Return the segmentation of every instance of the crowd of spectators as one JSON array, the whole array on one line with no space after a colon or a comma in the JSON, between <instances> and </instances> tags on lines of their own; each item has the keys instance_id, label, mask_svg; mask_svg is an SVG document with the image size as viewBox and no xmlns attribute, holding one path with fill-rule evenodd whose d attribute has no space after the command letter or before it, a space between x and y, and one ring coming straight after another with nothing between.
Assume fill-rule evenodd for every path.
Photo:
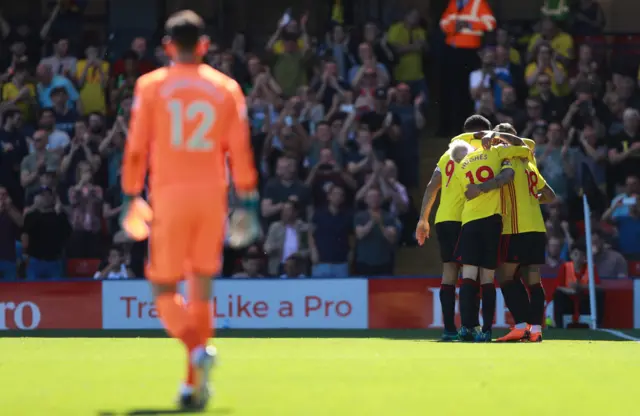
<instances>
[{"instance_id":1,"label":"crowd of spectators","mask_svg":"<svg viewBox=\"0 0 640 416\"><path fill-rule=\"evenodd\" d=\"M307 31L308 15L294 16L288 12L274 25L275 32L265 45L248 45L244 34L238 32L229 46L213 41L204 61L237 80L246 94L251 126L251 138L260 175L264 237L261 243L241 251L225 249L225 276L348 276L351 272L369 275L392 274L397 246L412 243L413 222L417 216L406 187L418 184L418 134L425 124L426 85L421 68L426 36L415 10L386 31L371 22L352 32L334 23L321 43L316 43ZM146 38L133 39L130 49L114 62L105 60L104 44L93 42L81 45L70 41L68 34L47 33L64 12L66 2L59 2L41 33L33 34L1 17L3 54L0 69L2 127L0 131L0 274L5 279L48 279L77 274L99 278L124 278L143 275L144 245L129 243L117 224L122 202L119 175L136 77L169 63L160 46L149 54ZM409 37L414 39L406 50L399 51ZM83 270L70 270L72 264L82 265Z\"/></svg>"},{"instance_id":2,"label":"crowd of spectators","mask_svg":"<svg viewBox=\"0 0 640 416\"><path fill-rule=\"evenodd\" d=\"M351 29L333 21L326 34L307 32L308 15L284 14L265 45L250 45L244 33L237 33L228 45L213 41L204 61L237 80L246 93L256 165L260 175L264 237L260 244L238 252L226 248L224 275L240 277L272 276L293 277L307 276L392 275L398 246L413 244L413 230L417 215L410 193L419 183L419 139L428 106L438 107L438 93L429 98L425 73L428 50L428 33L417 11L413 10L387 28L372 21ZM160 45L148 45L145 38L132 39L131 48L114 61L105 60L105 43L93 41L77 45L66 32L50 33L66 7L59 2L40 33L0 17L1 150L0 157L0 274L5 279L53 278L74 273L66 268L70 259L100 260L83 273L101 278L123 278L143 275L144 244L130 244L119 229L118 218L122 201L119 176L135 78L169 62ZM604 28L602 9L594 0L581 0L571 15L543 15L523 43L522 30L501 23L485 36L477 54L477 67L468 69L468 98L452 105L484 115L493 123L513 123L520 135L535 139L539 169L560 198L545 209L548 237L547 273L554 273L569 257L573 245L583 236L582 195L588 195L597 229L593 250L600 276L627 277L627 260L640 259L640 96L637 91L637 67L627 60L620 64L591 42ZM430 61L446 70L448 63ZM440 85L440 96L447 94L446 86Z\"/></svg>"}]
</instances>

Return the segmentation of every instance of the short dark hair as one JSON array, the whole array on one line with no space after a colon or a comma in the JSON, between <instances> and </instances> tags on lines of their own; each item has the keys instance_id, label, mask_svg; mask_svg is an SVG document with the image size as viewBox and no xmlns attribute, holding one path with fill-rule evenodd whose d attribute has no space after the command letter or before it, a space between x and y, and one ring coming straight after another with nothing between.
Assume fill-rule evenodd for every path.
<instances>
[{"instance_id":1,"label":"short dark hair","mask_svg":"<svg viewBox=\"0 0 640 416\"><path fill-rule=\"evenodd\" d=\"M511 135L517 135L517 132L515 128L509 123L501 123L496 126L495 126L493 130L497 132L513 134Z\"/></svg>"},{"instance_id":2,"label":"short dark hair","mask_svg":"<svg viewBox=\"0 0 640 416\"><path fill-rule=\"evenodd\" d=\"M479 114L475 114L466 119L463 128L464 132L467 133L481 131L487 131L492 129L490 121L486 118Z\"/></svg>"},{"instance_id":3,"label":"short dark hair","mask_svg":"<svg viewBox=\"0 0 640 416\"><path fill-rule=\"evenodd\" d=\"M175 13L169 17L165 25L165 31L177 48L184 50L193 50L196 46L200 37L204 34L205 26L203 19L197 14L190 10L184 10Z\"/></svg>"}]
</instances>

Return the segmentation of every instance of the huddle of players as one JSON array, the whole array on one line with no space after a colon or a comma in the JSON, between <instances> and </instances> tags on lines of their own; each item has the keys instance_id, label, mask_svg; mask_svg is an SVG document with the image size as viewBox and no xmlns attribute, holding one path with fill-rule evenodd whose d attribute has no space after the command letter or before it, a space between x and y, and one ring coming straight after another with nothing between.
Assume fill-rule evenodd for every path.
<instances>
[{"instance_id":1,"label":"huddle of players","mask_svg":"<svg viewBox=\"0 0 640 416\"><path fill-rule=\"evenodd\" d=\"M544 313L545 295L538 267L545 263L546 229L539 204L554 201L555 195L537 169L533 151L535 145L532 140L518 138L511 124L499 124L492 132L490 122L482 116L475 115L466 119L464 133L452 139L448 150L440 158L425 192L420 220L416 230L417 241L422 245L430 233L429 216L439 189L441 194L435 222L443 265L443 273L440 294L444 323L443 340L490 342L496 304L496 293L494 278L498 280L507 306L512 313L515 325L509 333L497 341L542 341L541 327ZM455 323L455 287L461 268L462 280L459 294L461 327L458 332ZM483 326L479 326L479 309L478 294L481 288Z\"/></svg>"}]
</instances>

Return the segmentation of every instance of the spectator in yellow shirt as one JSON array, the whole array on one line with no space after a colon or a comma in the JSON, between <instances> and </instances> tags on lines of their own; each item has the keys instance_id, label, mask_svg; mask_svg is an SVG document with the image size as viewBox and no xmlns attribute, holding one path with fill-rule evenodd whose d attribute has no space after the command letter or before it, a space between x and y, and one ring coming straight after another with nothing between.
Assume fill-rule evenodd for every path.
<instances>
[{"instance_id":1,"label":"spectator in yellow shirt","mask_svg":"<svg viewBox=\"0 0 640 416\"><path fill-rule=\"evenodd\" d=\"M279 22L278 27L273 35L271 36L266 45L266 50L276 55L282 55L285 51L285 42L282 38L283 33L287 35L285 37L290 38L294 36L297 37L297 45L299 50L305 50L309 45L308 36L306 30L307 15L304 15L300 20L300 29L297 21L292 19L288 14L285 14Z\"/></svg>"},{"instance_id":2,"label":"spectator in yellow shirt","mask_svg":"<svg viewBox=\"0 0 640 416\"><path fill-rule=\"evenodd\" d=\"M528 62L533 61L536 57L536 52L540 44L548 42L553 50L557 53L557 60L567 69L571 61L574 57L574 47L573 38L568 34L562 31L557 25L554 20L548 17L542 19L540 33L536 33L531 37L528 48Z\"/></svg>"},{"instance_id":3,"label":"spectator in yellow shirt","mask_svg":"<svg viewBox=\"0 0 640 416\"><path fill-rule=\"evenodd\" d=\"M16 65L14 69L14 73L9 82L5 83L2 87L2 102L15 105L21 112L25 121L33 121L35 113L36 99L36 91L34 85L26 82L28 71L26 63Z\"/></svg>"},{"instance_id":4,"label":"spectator in yellow shirt","mask_svg":"<svg viewBox=\"0 0 640 416\"><path fill-rule=\"evenodd\" d=\"M77 62L76 73L80 90L80 99L82 104L83 114L87 114L95 112L102 114L106 114L106 102L105 89L108 83L109 65L108 63L98 58L98 49L94 46L90 46L85 50L86 58Z\"/></svg>"},{"instance_id":5,"label":"spectator in yellow shirt","mask_svg":"<svg viewBox=\"0 0 640 416\"><path fill-rule=\"evenodd\" d=\"M387 41L399 55L393 72L395 79L399 82L407 83L411 89L413 95L416 96L422 93L427 95L427 88L423 68L423 55L426 49L426 33L424 29L418 26L419 22L419 14L417 10L413 8L405 17L404 21L393 24L389 29L387 35Z\"/></svg>"},{"instance_id":6,"label":"spectator in yellow shirt","mask_svg":"<svg viewBox=\"0 0 640 416\"><path fill-rule=\"evenodd\" d=\"M551 90L554 95L561 97L567 96L570 92L568 81L567 73L564 66L558 60L558 56L554 51L553 55L550 45L546 43L543 43L538 46L537 57L536 61L528 64L525 71L525 77L526 83L530 88L529 92L531 96L537 96L539 93L535 85L540 74L543 73L548 74L551 79Z\"/></svg>"}]
</instances>

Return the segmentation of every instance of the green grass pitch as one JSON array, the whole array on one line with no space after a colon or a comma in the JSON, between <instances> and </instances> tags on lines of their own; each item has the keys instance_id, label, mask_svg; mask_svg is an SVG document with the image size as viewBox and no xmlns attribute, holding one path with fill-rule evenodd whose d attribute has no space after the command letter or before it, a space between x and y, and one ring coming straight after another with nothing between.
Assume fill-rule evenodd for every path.
<instances>
[{"instance_id":1,"label":"green grass pitch","mask_svg":"<svg viewBox=\"0 0 640 416\"><path fill-rule=\"evenodd\" d=\"M220 355L220 364L214 373L216 396L205 414L274 416L343 415L627 415L636 413L640 379L640 343L621 340L605 333L575 330L546 332L547 339L541 344L471 344L434 342L437 332L430 331L368 332L277 332L229 333L216 340ZM40 416L181 414L174 410L174 401L186 360L180 343L166 338L115 334L118 338L94 337L61 337L55 334L42 337L0 337L0 408L3 415L36 415Z\"/></svg>"}]
</instances>

